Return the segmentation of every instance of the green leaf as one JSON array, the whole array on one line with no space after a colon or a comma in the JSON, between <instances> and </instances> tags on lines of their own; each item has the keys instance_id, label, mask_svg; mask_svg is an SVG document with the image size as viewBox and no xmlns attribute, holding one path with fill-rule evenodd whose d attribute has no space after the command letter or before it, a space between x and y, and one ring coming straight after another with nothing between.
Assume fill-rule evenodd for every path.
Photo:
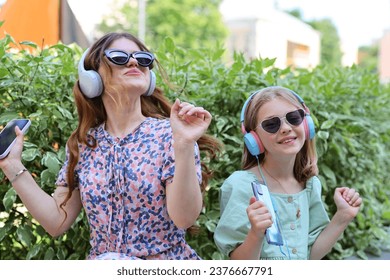
<instances>
[{"instance_id":1,"label":"green leaf","mask_svg":"<svg viewBox=\"0 0 390 280\"><path fill-rule=\"evenodd\" d=\"M172 39L173 38L167 37L166 37L164 42L166 50L171 53L173 53L175 50L175 45Z\"/></svg>"},{"instance_id":2,"label":"green leaf","mask_svg":"<svg viewBox=\"0 0 390 280\"><path fill-rule=\"evenodd\" d=\"M330 128L334 125L336 120L335 119L332 119L324 121L321 125L321 129L324 130L326 130Z\"/></svg>"},{"instance_id":3,"label":"green leaf","mask_svg":"<svg viewBox=\"0 0 390 280\"><path fill-rule=\"evenodd\" d=\"M13 119L17 119L20 118L20 117L17 112L11 111L12 110L8 111L8 110L6 111L0 115L0 125L4 125Z\"/></svg>"},{"instance_id":4,"label":"green leaf","mask_svg":"<svg viewBox=\"0 0 390 280\"><path fill-rule=\"evenodd\" d=\"M17 196L17 194L14 188L10 188L6 193L3 198L3 204L7 212L11 210L16 200Z\"/></svg>"},{"instance_id":5,"label":"green leaf","mask_svg":"<svg viewBox=\"0 0 390 280\"><path fill-rule=\"evenodd\" d=\"M38 48L37 44L31 41L21 41L20 44L23 45L35 48Z\"/></svg>"},{"instance_id":6,"label":"green leaf","mask_svg":"<svg viewBox=\"0 0 390 280\"><path fill-rule=\"evenodd\" d=\"M29 260L33 258L40 252L42 245L40 244L35 244L29 251L27 255L26 259Z\"/></svg>"},{"instance_id":7,"label":"green leaf","mask_svg":"<svg viewBox=\"0 0 390 280\"><path fill-rule=\"evenodd\" d=\"M384 211L382 215L382 216L385 220L389 220L390 222L390 211Z\"/></svg>"},{"instance_id":8,"label":"green leaf","mask_svg":"<svg viewBox=\"0 0 390 280\"><path fill-rule=\"evenodd\" d=\"M55 255L54 249L50 247L46 250L44 257L44 260L53 260L53 259Z\"/></svg>"},{"instance_id":9,"label":"green leaf","mask_svg":"<svg viewBox=\"0 0 390 280\"><path fill-rule=\"evenodd\" d=\"M210 220L206 222L205 225L207 229L211 232L214 232L216 228L216 226L215 221L212 221Z\"/></svg>"},{"instance_id":10,"label":"green leaf","mask_svg":"<svg viewBox=\"0 0 390 280\"><path fill-rule=\"evenodd\" d=\"M53 173L48 169L46 169L42 171L40 175L41 181L44 184L48 184L50 183L52 178L53 178Z\"/></svg>"},{"instance_id":11,"label":"green leaf","mask_svg":"<svg viewBox=\"0 0 390 280\"><path fill-rule=\"evenodd\" d=\"M18 239L29 247L31 245L32 237L32 232L30 227L24 226L20 226L19 228L18 226L17 233Z\"/></svg>"},{"instance_id":12,"label":"green leaf","mask_svg":"<svg viewBox=\"0 0 390 280\"><path fill-rule=\"evenodd\" d=\"M4 237L8 235L8 233L12 227L12 225L10 224L5 224L4 226L0 228L0 243L4 238Z\"/></svg>"},{"instance_id":13,"label":"green leaf","mask_svg":"<svg viewBox=\"0 0 390 280\"><path fill-rule=\"evenodd\" d=\"M42 160L43 166L44 164L47 168L48 166L49 171L54 174L57 174L60 168L60 163L55 153L47 152L44 156Z\"/></svg>"},{"instance_id":14,"label":"green leaf","mask_svg":"<svg viewBox=\"0 0 390 280\"><path fill-rule=\"evenodd\" d=\"M33 149L28 149L24 150L22 156L24 161L30 162L34 160L41 155L38 148L31 148Z\"/></svg>"},{"instance_id":15,"label":"green leaf","mask_svg":"<svg viewBox=\"0 0 390 280\"><path fill-rule=\"evenodd\" d=\"M336 180L337 182L335 175L335 174L332 169L325 165L322 165L321 168L320 172L324 174L329 180L330 178L331 183L334 185L336 185Z\"/></svg>"},{"instance_id":16,"label":"green leaf","mask_svg":"<svg viewBox=\"0 0 390 280\"><path fill-rule=\"evenodd\" d=\"M58 248L57 253L56 255L59 260L65 260L66 258L66 253L64 248L63 247L59 247L61 248Z\"/></svg>"},{"instance_id":17,"label":"green leaf","mask_svg":"<svg viewBox=\"0 0 390 280\"><path fill-rule=\"evenodd\" d=\"M318 138L326 140L329 138L329 132L327 131L320 130L322 131L318 131L317 136Z\"/></svg>"}]
</instances>

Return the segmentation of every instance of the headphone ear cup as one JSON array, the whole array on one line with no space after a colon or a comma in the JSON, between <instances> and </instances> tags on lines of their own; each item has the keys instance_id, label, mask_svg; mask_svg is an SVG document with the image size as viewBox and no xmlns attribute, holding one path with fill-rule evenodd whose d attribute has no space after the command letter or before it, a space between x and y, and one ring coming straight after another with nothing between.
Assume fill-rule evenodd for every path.
<instances>
[{"instance_id":1,"label":"headphone ear cup","mask_svg":"<svg viewBox=\"0 0 390 280\"><path fill-rule=\"evenodd\" d=\"M86 70L84 66L84 61L86 56L88 52L88 48L83 54L79 62L78 66L79 82L79 86L81 91L85 96L89 98L93 98L101 95L103 91L103 85L102 80L100 76L96 71L92 70Z\"/></svg>"},{"instance_id":2,"label":"headphone ear cup","mask_svg":"<svg viewBox=\"0 0 390 280\"><path fill-rule=\"evenodd\" d=\"M96 71L90 70L88 70L81 73L79 73L79 86L82 92L86 97L90 98L94 98L101 95L103 88L102 81L100 76Z\"/></svg>"},{"instance_id":3,"label":"headphone ear cup","mask_svg":"<svg viewBox=\"0 0 390 280\"><path fill-rule=\"evenodd\" d=\"M155 73L151 70L149 71L150 73L150 82L149 87L146 93L142 94L145 96L151 96L154 92L156 85L156 77Z\"/></svg>"},{"instance_id":4,"label":"headphone ear cup","mask_svg":"<svg viewBox=\"0 0 390 280\"><path fill-rule=\"evenodd\" d=\"M244 142L247 148L251 155L256 156L260 155L260 154L264 153L265 150L261 141L257 134L253 131L249 131L251 132L245 134L244 137Z\"/></svg>"},{"instance_id":5,"label":"headphone ear cup","mask_svg":"<svg viewBox=\"0 0 390 280\"><path fill-rule=\"evenodd\" d=\"M313 139L315 135L315 127L314 122L311 116L310 115L306 115L305 117L304 124L306 139Z\"/></svg>"}]
</instances>

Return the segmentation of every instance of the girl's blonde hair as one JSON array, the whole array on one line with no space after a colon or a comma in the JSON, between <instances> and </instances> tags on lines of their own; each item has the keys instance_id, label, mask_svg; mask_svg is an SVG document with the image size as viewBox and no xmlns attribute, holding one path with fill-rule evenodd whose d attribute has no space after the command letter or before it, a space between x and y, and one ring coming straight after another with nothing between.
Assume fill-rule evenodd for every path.
<instances>
[{"instance_id":1,"label":"girl's blonde hair","mask_svg":"<svg viewBox=\"0 0 390 280\"><path fill-rule=\"evenodd\" d=\"M258 125L258 121L257 119L258 113L262 106L268 102L276 98L282 99L306 111L307 108L299 101L295 93L286 88L278 86L271 87L268 87L251 95L251 99L246 106L244 114L244 120L243 124L247 132L255 130ZM295 160L294 169L294 175L297 181L301 183L305 183L311 177L318 174L317 159L317 155L314 138L312 139L306 139L304 145L297 155ZM259 163L260 164L265 161L265 153L263 153L258 156L253 156L249 151L245 144L242 159L242 169L246 170L251 168Z\"/></svg>"}]
</instances>

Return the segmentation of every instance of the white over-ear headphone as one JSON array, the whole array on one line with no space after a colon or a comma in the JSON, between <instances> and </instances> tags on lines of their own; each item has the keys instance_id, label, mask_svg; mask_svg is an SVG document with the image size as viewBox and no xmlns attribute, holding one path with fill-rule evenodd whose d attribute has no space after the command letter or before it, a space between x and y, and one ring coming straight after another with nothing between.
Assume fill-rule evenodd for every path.
<instances>
[{"instance_id":1,"label":"white over-ear headphone","mask_svg":"<svg viewBox=\"0 0 390 280\"><path fill-rule=\"evenodd\" d=\"M82 93L88 98L94 98L101 95L103 91L103 83L99 73L93 70L86 70L84 66L84 61L89 49L87 49L83 54L79 62L78 66L79 82L79 86ZM155 90L156 84L156 78L155 73L151 70L149 70L150 74L150 82L148 90L142 95L147 96L151 96Z\"/></svg>"}]
</instances>

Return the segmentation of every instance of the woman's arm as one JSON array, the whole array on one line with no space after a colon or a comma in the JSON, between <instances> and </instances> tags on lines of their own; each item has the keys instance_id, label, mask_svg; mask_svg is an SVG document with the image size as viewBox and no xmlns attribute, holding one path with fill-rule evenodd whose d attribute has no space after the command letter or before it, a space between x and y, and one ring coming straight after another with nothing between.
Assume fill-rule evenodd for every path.
<instances>
[{"instance_id":1,"label":"woman's arm","mask_svg":"<svg viewBox=\"0 0 390 280\"><path fill-rule=\"evenodd\" d=\"M198 217L202 207L202 196L196 171L194 153L194 143L185 144L174 142L175 166L175 171L172 183L166 186L167 200L167 207L169 215L177 227L185 229L193 225Z\"/></svg>"},{"instance_id":2,"label":"woman's arm","mask_svg":"<svg viewBox=\"0 0 390 280\"><path fill-rule=\"evenodd\" d=\"M65 215L64 211L61 210L59 206L63 201L68 190L63 187L57 188L52 197L42 190L37 184L29 172L26 171L15 177L19 172L25 168L21 162L21 156L23 145L23 133L16 127L17 140L9 155L4 159L0 161L0 167L9 180L12 181L12 185L16 191L25 206L31 214L45 229L51 236L58 236L67 230L72 224L81 210L81 201L79 193L77 190L73 191L72 196L64 208L67 212L67 217L64 222Z\"/></svg>"},{"instance_id":3,"label":"woman's arm","mask_svg":"<svg viewBox=\"0 0 390 280\"><path fill-rule=\"evenodd\" d=\"M202 205L202 196L196 170L195 157L194 158L195 150L194 151L195 143L206 131L211 121L211 114L207 111L200 107L195 107L188 103L181 103L177 99L172 107L170 119L173 135L173 144L175 160L175 171L172 183L166 186L167 202L167 207L169 215L177 227L182 228L187 228L194 224L201 211Z\"/></svg>"}]
</instances>

